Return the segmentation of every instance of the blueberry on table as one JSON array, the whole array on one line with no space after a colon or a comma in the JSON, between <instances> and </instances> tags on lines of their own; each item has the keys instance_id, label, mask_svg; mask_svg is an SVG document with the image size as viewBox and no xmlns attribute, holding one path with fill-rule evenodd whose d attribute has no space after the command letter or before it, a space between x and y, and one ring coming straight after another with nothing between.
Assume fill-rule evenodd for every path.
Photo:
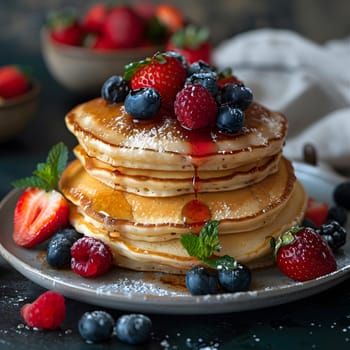
<instances>
[{"instance_id":1,"label":"blueberry on table","mask_svg":"<svg viewBox=\"0 0 350 350\"><path fill-rule=\"evenodd\" d=\"M158 91L152 88L139 88L141 89L131 90L125 99L125 109L133 118L143 120L148 120L152 118L159 110L161 105L161 97Z\"/></svg>"},{"instance_id":2,"label":"blueberry on table","mask_svg":"<svg viewBox=\"0 0 350 350\"><path fill-rule=\"evenodd\" d=\"M126 314L118 318L115 329L116 335L120 341L129 344L140 344L146 342L150 337L151 332L152 328L152 323L149 317L145 315L141 314Z\"/></svg>"},{"instance_id":3,"label":"blueberry on table","mask_svg":"<svg viewBox=\"0 0 350 350\"><path fill-rule=\"evenodd\" d=\"M78 329L81 337L90 342L102 342L108 340L112 337L114 326L114 320L110 314L104 311L99 311L85 312L81 318L78 323Z\"/></svg>"},{"instance_id":4,"label":"blueberry on table","mask_svg":"<svg viewBox=\"0 0 350 350\"><path fill-rule=\"evenodd\" d=\"M219 111L216 120L216 125L219 130L219 131L229 133L235 133L239 131L243 126L245 117L244 112L240 109L232 107L228 105L224 105L219 108Z\"/></svg>"},{"instance_id":5,"label":"blueberry on table","mask_svg":"<svg viewBox=\"0 0 350 350\"><path fill-rule=\"evenodd\" d=\"M218 291L218 287L217 278L206 269L201 266L196 266L187 272L185 280L188 289L192 295L197 295L216 294Z\"/></svg>"},{"instance_id":6,"label":"blueberry on table","mask_svg":"<svg viewBox=\"0 0 350 350\"><path fill-rule=\"evenodd\" d=\"M221 286L225 291L230 292L239 292L248 290L251 282L251 272L249 268L242 264L237 263L236 267L231 269L232 268L226 268L218 269L218 276L219 282Z\"/></svg>"},{"instance_id":7,"label":"blueberry on table","mask_svg":"<svg viewBox=\"0 0 350 350\"><path fill-rule=\"evenodd\" d=\"M71 254L70 250L72 246L78 239L82 237L82 235L72 228L66 228L66 229L56 232L49 242L48 246L47 251L46 259L48 264L53 267L58 269L68 267L70 266Z\"/></svg>"},{"instance_id":8,"label":"blueberry on table","mask_svg":"<svg viewBox=\"0 0 350 350\"><path fill-rule=\"evenodd\" d=\"M111 103L115 103L124 101L126 96L129 92L129 88L128 83L120 76L115 76L117 75L113 76L112 76L106 80L101 89L101 96L107 101Z\"/></svg>"}]
</instances>

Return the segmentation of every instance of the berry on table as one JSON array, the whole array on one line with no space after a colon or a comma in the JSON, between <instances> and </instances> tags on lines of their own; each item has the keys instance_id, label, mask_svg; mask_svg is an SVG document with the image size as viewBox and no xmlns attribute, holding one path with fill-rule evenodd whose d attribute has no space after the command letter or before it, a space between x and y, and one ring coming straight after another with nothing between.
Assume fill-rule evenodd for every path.
<instances>
[{"instance_id":1,"label":"berry on table","mask_svg":"<svg viewBox=\"0 0 350 350\"><path fill-rule=\"evenodd\" d=\"M67 228L63 230L56 232L50 240L48 244L46 259L49 265L57 269L61 268L65 268L70 266L71 256L70 250L75 241L76 241L82 237L82 235L72 228Z\"/></svg>"},{"instance_id":2,"label":"berry on table","mask_svg":"<svg viewBox=\"0 0 350 350\"><path fill-rule=\"evenodd\" d=\"M218 291L218 282L216 276L212 274L205 268L201 266L195 266L187 272L185 279L186 285L188 289L192 295L197 295L216 294Z\"/></svg>"},{"instance_id":3,"label":"berry on table","mask_svg":"<svg viewBox=\"0 0 350 350\"><path fill-rule=\"evenodd\" d=\"M52 330L57 329L65 319L66 313L65 299L62 295L56 292L52 291L47 291L39 296L33 303L29 303L22 306L21 311L21 315L28 326L34 328Z\"/></svg>"},{"instance_id":4,"label":"berry on table","mask_svg":"<svg viewBox=\"0 0 350 350\"><path fill-rule=\"evenodd\" d=\"M90 342L102 342L111 339L113 333L114 325L114 320L112 316L108 313L104 311L96 310L98 311L87 312L83 314L78 323L78 330L81 337Z\"/></svg>"},{"instance_id":5,"label":"berry on table","mask_svg":"<svg viewBox=\"0 0 350 350\"><path fill-rule=\"evenodd\" d=\"M337 221L331 221L322 225L318 228L316 230L317 234L318 232L328 244L334 253L336 251L342 246L346 243L347 233L347 232L344 227L340 225Z\"/></svg>"},{"instance_id":6,"label":"berry on table","mask_svg":"<svg viewBox=\"0 0 350 350\"><path fill-rule=\"evenodd\" d=\"M161 97L157 90L150 88L142 88L135 90L131 90L125 99L125 104L124 104L126 112L136 119L145 120L150 119L157 114L161 106Z\"/></svg>"},{"instance_id":7,"label":"berry on table","mask_svg":"<svg viewBox=\"0 0 350 350\"><path fill-rule=\"evenodd\" d=\"M242 129L244 123L245 117L244 113L241 109L232 107L227 105L220 106L216 120L216 125L219 131L227 133L235 133Z\"/></svg>"},{"instance_id":8,"label":"berry on table","mask_svg":"<svg viewBox=\"0 0 350 350\"><path fill-rule=\"evenodd\" d=\"M296 281L304 281L311 280L335 271L337 267L335 258L331 249L324 239L313 229L309 227L305 228L294 228L280 236L277 242L272 241L275 251L275 255L277 267L290 278Z\"/></svg>"},{"instance_id":9,"label":"berry on table","mask_svg":"<svg viewBox=\"0 0 350 350\"><path fill-rule=\"evenodd\" d=\"M174 105L174 110L178 120L182 126L188 129L197 129L206 127L213 124L215 121L217 113L217 106L216 102L208 90L204 86L196 84L188 84L183 89L178 92Z\"/></svg>"},{"instance_id":10,"label":"berry on table","mask_svg":"<svg viewBox=\"0 0 350 350\"><path fill-rule=\"evenodd\" d=\"M101 241L97 240L92 237L84 237L79 239L75 242L71 248L71 267L74 272L82 276L87 278L94 277L101 275L105 273L112 267L113 261L113 256L110 248Z\"/></svg>"},{"instance_id":11,"label":"berry on table","mask_svg":"<svg viewBox=\"0 0 350 350\"><path fill-rule=\"evenodd\" d=\"M146 342L150 338L150 334L152 329L152 323L149 317L145 315L141 314L126 314L118 318L115 329L117 338L123 342L129 344L140 344Z\"/></svg>"},{"instance_id":12,"label":"berry on table","mask_svg":"<svg viewBox=\"0 0 350 350\"><path fill-rule=\"evenodd\" d=\"M114 75L107 79L104 83L101 90L101 96L107 101L111 103L116 103L124 101L130 89L126 81L120 76Z\"/></svg>"},{"instance_id":13,"label":"berry on table","mask_svg":"<svg viewBox=\"0 0 350 350\"><path fill-rule=\"evenodd\" d=\"M251 283L251 272L249 268L243 264L237 263L236 267L232 269L222 268L218 268L218 279L221 286L225 291L232 292L239 292L248 290Z\"/></svg>"}]
</instances>

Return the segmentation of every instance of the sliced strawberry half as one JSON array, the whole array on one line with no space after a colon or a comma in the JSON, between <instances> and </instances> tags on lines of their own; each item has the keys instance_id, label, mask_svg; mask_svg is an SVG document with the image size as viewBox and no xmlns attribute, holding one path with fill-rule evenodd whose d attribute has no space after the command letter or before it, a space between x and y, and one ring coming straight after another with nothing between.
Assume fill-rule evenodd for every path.
<instances>
[{"instance_id":1,"label":"sliced strawberry half","mask_svg":"<svg viewBox=\"0 0 350 350\"><path fill-rule=\"evenodd\" d=\"M307 204L306 213L305 211L304 217L312 221L316 226L320 226L324 224L326 222L328 215L328 210L329 208L327 203L321 202L318 201L313 198L309 198Z\"/></svg>"},{"instance_id":2,"label":"sliced strawberry half","mask_svg":"<svg viewBox=\"0 0 350 350\"><path fill-rule=\"evenodd\" d=\"M68 225L68 220L69 208L68 203L62 194L54 190L47 192L45 190L37 188L29 188L24 191L17 202L14 213L14 221L13 240L17 245L29 248L33 247L49 238L59 229Z\"/></svg>"}]
</instances>

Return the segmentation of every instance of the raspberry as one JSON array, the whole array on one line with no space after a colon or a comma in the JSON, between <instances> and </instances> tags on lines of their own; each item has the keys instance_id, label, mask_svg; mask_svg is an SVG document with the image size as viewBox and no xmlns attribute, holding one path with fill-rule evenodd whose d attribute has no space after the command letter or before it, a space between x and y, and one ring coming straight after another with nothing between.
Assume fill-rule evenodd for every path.
<instances>
[{"instance_id":1,"label":"raspberry","mask_svg":"<svg viewBox=\"0 0 350 350\"><path fill-rule=\"evenodd\" d=\"M206 88L198 84L188 84L183 89L178 92L174 105L175 114L182 126L188 129L197 129L206 127L214 123L215 121L218 109L215 100Z\"/></svg>"},{"instance_id":2,"label":"raspberry","mask_svg":"<svg viewBox=\"0 0 350 350\"><path fill-rule=\"evenodd\" d=\"M111 251L109 247L102 242L91 237L83 237L76 241L71 248L71 267L74 272L84 277L93 277L101 275L107 272L111 268L113 261L113 256Z\"/></svg>"},{"instance_id":3,"label":"raspberry","mask_svg":"<svg viewBox=\"0 0 350 350\"><path fill-rule=\"evenodd\" d=\"M24 320L29 327L52 330L57 329L64 320L66 313L66 309L64 297L60 294L56 292L52 291L47 291L41 295L32 303L25 304L21 309L21 315Z\"/></svg>"}]
</instances>

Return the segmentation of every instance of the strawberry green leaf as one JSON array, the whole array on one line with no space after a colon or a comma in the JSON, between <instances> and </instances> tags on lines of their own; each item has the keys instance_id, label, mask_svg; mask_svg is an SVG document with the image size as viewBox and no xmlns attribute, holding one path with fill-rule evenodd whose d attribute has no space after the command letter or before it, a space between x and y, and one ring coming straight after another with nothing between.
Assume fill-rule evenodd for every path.
<instances>
[{"instance_id":1,"label":"strawberry green leaf","mask_svg":"<svg viewBox=\"0 0 350 350\"><path fill-rule=\"evenodd\" d=\"M68 155L68 150L66 146L62 143L58 143L51 148L49 152L45 163L41 163L37 164L37 168L33 172L32 176L17 180L12 183L14 186L19 188L36 187L44 189L45 191L49 191L54 189L58 190L58 183L63 171L67 165Z\"/></svg>"},{"instance_id":2,"label":"strawberry green leaf","mask_svg":"<svg viewBox=\"0 0 350 350\"><path fill-rule=\"evenodd\" d=\"M130 81L133 76L138 70L151 62L151 58L145 58L145 59L138 61L132 62L124 66L124 72L123 79L127 81Z\"/></svg>"}]
</instances>

